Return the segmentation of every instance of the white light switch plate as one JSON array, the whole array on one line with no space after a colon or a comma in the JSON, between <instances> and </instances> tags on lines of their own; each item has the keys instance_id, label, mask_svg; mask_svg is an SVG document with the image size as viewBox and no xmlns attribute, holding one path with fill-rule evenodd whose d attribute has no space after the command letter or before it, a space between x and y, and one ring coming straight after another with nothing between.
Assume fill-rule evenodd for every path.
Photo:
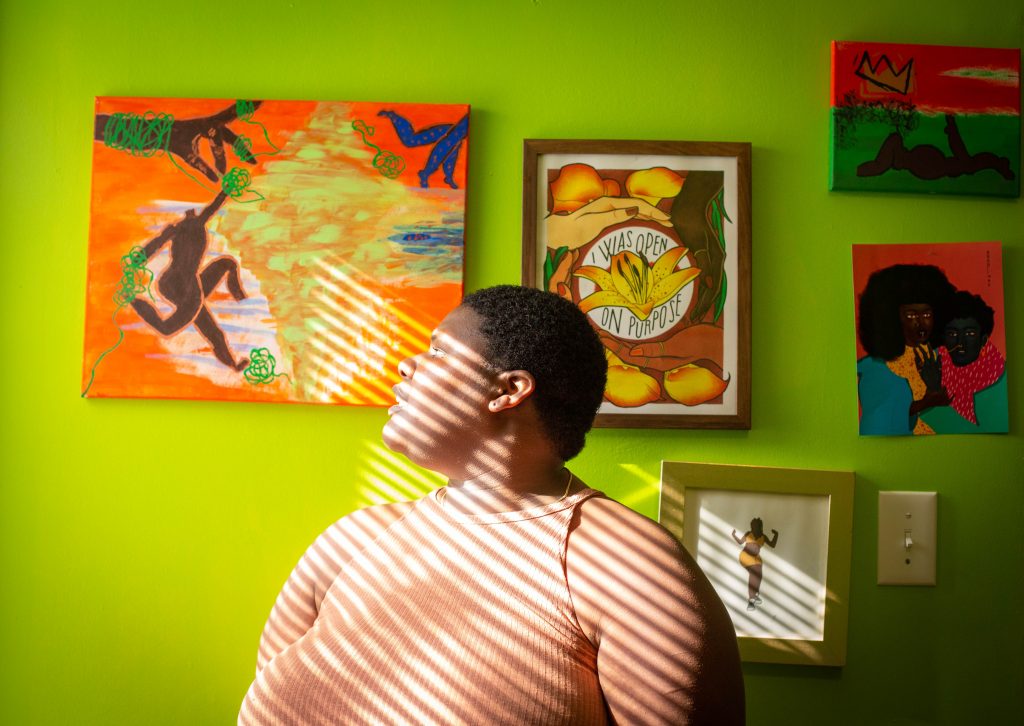
<instances>
[{"instance_id":1,"label":"white light switch plate","mask_svg":"<svg viewBox=\"0 0 1024 726\"><path fill-rule=\"evenodd\" d=\"M936 546L937 492L926 492L880 491L879 495L877 579L879 585L935 585L936 575Z\"/></svg>"}]
</instances>

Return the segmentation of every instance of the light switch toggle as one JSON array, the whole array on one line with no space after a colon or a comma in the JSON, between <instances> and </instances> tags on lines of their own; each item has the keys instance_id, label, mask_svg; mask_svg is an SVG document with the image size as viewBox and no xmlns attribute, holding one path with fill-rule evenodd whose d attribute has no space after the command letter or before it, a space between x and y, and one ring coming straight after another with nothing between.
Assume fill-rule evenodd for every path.
<instances>
[{"instance_id":1,"label":"light switch toggle","mask_svg":"<svg viewBox=\"0 0 1024 726\"><path fill-rule=\"evenodd\" d=\"M880 491L878 517L878 583L885 585L935 585L937 539L937 496L936 492Z\"/></svg>"}]
</instances>

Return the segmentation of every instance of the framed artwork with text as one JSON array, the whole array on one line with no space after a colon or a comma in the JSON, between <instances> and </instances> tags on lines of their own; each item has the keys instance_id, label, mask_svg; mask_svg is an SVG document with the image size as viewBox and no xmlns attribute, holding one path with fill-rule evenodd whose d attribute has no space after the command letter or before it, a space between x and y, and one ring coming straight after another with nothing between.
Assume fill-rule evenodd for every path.
<instances>
[{"instance_id":1,"label":"framed artwork with text","mask_svg":"<svg viewBox=\"0 0 1024 726\"><path fill-rule=\"evenodd\" d=\"M555 292L579 306L602 338L609 365L607 387L595 427L750 428L750 220L751 144L666 141L525 140L524 151L523 284Z\"/></svg>"}]
</instances>

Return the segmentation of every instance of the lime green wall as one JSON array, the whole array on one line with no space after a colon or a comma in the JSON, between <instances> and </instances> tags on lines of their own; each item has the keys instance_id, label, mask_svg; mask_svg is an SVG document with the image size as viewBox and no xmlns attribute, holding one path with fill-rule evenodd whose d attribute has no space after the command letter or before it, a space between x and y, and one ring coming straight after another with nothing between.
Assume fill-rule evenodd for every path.
<instances>
[{"instance_id":1,"label":"lime green wall","mask_svg":"<svg viewBox=\"0 0 1024 726\"><path fill-rule=\"evenodd\" d=\"M127 95L462 102L472 103L466 281L469 288L519 280L522 142L523 137L730 140L753 142L753 429L748 432L599 430L574 467L582 477L653 516L661 459L856 470L857 478L848 664L843 670L747 665L749 723L988 723L1015 715L1024 683L1024 596L1022 390L1024 290L1024 206L1020 201L827 193L829 40L842 39L1020 47L1024 38L1024 10L1004 0L937 0L927 3L724 2L511 0L372 3L253 0L249 3L1 1L0 6L0 295L3 387L0 468L0 722L13 724L230 723L252 673L259 630L281 582L308 542L332 520L366 501L404 468L378 448L381 410L164 401L79 399L93 95ZM1011 435L897 440L857 438L850 248L852 243L993 240L1004 242L1010 384ZM880 588L874 584L877 490L902 488L940 491L938 588Z\"/></svg>"}]
</instances>

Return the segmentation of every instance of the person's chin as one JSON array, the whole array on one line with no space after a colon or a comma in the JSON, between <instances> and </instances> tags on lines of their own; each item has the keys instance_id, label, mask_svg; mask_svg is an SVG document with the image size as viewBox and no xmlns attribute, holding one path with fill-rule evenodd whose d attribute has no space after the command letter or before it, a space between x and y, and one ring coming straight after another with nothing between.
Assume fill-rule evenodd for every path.
<instances>
[{"instance_id":1,"label":"person's chin","mask_svg":"<svg viewBox=\"0 0 1024 726\"><path fill-rule=\"evenodd\" d=\"M403 454L401 443L403 442L403 437L392 419L388 419L381 431L381 437L384 441L384 445L393 452Z\"/></svg>"},{"instance_id":2,"label":"person's chin","mask_svg":"<svg viewBox=\"0 0 1024 726\"><path fill-rule=\"evenodd\" d=\"M407 438L403 433L397 420L394 414L391 414L382 429L382 439L385 446L394 452L407 455Z\"/></svg>"}]
</instances>

